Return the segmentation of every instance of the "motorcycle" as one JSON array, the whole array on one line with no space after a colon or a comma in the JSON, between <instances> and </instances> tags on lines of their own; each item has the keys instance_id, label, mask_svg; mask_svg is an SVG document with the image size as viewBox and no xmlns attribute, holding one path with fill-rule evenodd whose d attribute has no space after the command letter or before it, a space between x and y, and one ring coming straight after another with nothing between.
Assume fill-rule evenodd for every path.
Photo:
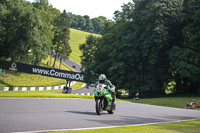
<instances>
[{"instance_id":1,"label":"motorcycle","mask_svg":"<svg viewBox=\"0 0 200 133\"><path fill-rule=\"evenodd\" d=\"M96 105L96 111L97 115L101 115L103 111L103 110L109 112L107 113L111 114L115 113L113 111L115 110L112 105L113 98L112 97L110 92L108 91L110 88L107 89L105 88L109 86L104 85L106 84L98 83L95 89L94 88L94 93Z\"/></svg>"}]
</instances>

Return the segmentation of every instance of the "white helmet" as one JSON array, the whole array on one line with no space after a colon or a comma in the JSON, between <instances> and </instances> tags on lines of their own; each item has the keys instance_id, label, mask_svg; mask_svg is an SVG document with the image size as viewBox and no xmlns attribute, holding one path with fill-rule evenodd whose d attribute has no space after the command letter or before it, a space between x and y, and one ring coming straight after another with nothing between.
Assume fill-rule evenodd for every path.
<instances>
[{"instance_id":1,"label":"white helmet","mask_svg":"<svg viewBox=\"0 0 200 133\"><path fill-rule=\"evenodd\" d=\"M106 78L105 74L100 74L99 78L97 79L100 81L105 81L106 79Z\"/></svg>"}]
</instances>

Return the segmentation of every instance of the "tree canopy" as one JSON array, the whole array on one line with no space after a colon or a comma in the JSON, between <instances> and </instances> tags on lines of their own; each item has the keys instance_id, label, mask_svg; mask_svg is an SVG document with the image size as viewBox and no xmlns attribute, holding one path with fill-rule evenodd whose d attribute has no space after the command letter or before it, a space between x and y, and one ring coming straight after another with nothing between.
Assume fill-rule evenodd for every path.
<instances>
[{"instance_id":1,"label":"tree canopy","mask_svg":"<svg viewBox=\"0 0 200 133\"><path fill-rule=\"evenodd\" d=\"M69 26L70 21L68 16L66 12L62 14L58 9L54 8L49 4L48 0L38 0L35 2L31 3L24 0L4 0L0 2L0 59L3 59L15 61L27 63L34 64L36 65L40 63L42 59L47 57L48 53L52 53L56 51L54 51L53 46L59 44L61 48L59 52L60 52L59 57L62 58L67 58L71 51L68 41L69 41L69 30L70 24Z\"/></svg>"},{"instance_id":2,"label":"tree canopy","mask_svg":"<svg viewBox=\"0 0 200 133\"><path fill-rule=\"evenodd\" d=\"M104 31L105 23L107 22L112 20L109 20L105 17L104 16L100 16L96 18L92 18L92 20L88 15L80 16L82 15L77 15L70 12L66 13L68 14L70 18L70 22L71 28L78 29L80 30L89 32L94 33L102 34L103 29Z\"/></svg>"},{"instance_id":3,"label":"tree canopy","mask_svg":"<svg viewBox=\"0 0 200 133\"><path fill-rule=\"evenodd\" d=\"M93 82L99 73L105 73L110 80L116 85L118 89L127 89L133 96L137 91L150 94L155 93L164 94L170 83L175 82L174 90L176 93L189 92L193 93L200 92L200 66L199 57L200 51L199 47L200 39L199 17L200 11L199 7L200 1L198 0L132 0L134 1L122 6L122 11L115 11L115 21L106 23L104 28L102 37L92 42L90 37L86 43L82 44L80 47L84 54L87 50L87 54L82 56L82 64L87 82ZM91 59L92 57L92 61L87 61ZM92 46L91 51L89 48Z\"/></svg>"}]
</instances>

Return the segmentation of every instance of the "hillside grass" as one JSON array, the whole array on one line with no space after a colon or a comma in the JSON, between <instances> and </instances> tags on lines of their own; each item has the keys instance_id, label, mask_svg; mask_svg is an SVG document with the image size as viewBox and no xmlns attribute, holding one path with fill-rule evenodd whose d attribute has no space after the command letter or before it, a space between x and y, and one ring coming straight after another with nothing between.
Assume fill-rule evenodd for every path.
<instances>
[{"instance_id":1,"label":"hillside grass","mask_svg":"<svg viewBox=\"0 0 200 133\"><path fill-rule=\"evenodd\" d=\"M39 75L29 74L18 72L5 71L1 77L0 78L0 87L15 86L19 86L17 87L23 86L27 87L32 86L52 86L56 85L65 84L66 82L65 80L61 79L48 77ZM74 61L80 64L80 60L81 52L79 49L79 45L85 42L86 41L86 37L90 35L101 36L99 35L90 33L74 29L70 29L70 42L69 42L72 49L72 52L69 58ZM42 59L41 66L47 67L50 67L50 65L48 66L47 66L47 62L50 62L50 57L47 58L49 59L43 60ZM61 66L61 70L69 70L67 65L62 64ZM59 68L60 63L57 60L55 67L55 68ZM82 85L80 82L77 86L76 84L77 87ZM51 67L53 63L53 59L51 62ZM74 68L69 68L72 69Z\"/></svg>"},{"instance_id":2,"label":"hillside grass","mask_svg":"<svg viewBox=\"0 0 200 133\"><path fill-rule=\"evenodd\" d=\"M82 44L86 42L86 40L87 36L91 35L99 37L101 37L100 35L86 32L75 29L72 29L71 27L70 32L70 41L69 41L72 51L72 53L71 53L69 58L73 61L79 64L80 64L81 60L80 56L82 55L81 51L79 49L80 44Z\"/></svg>"},{"instance_id":3,"label":"hillside grass","mask_svg":"<svg viewBox=\"0 0 200 133\"><path fill-rule=\"evenodd\" d=\"M0 78L0 87L15 86L19 87L22 86L28 87L33 86L52 86L56 85L65 84L66 82L65 80L61 79L55 78L44 76L34 74L30 74L19 72L17 72L5 70L4 71L1 77ZM47 59L42 60L41 65L41 66L46 67L53 68L52 65L52 64L47 66L47 62L49 62L50 58L49 56ZM69 71L70 69L66 65L62 63L61 66L61 70L65 70ZM59 61L56 61L55 69L56 68L58 69L60 65ZM52 63L53 61L55 59L52 59Z\"/></svg>"}]
</instances>

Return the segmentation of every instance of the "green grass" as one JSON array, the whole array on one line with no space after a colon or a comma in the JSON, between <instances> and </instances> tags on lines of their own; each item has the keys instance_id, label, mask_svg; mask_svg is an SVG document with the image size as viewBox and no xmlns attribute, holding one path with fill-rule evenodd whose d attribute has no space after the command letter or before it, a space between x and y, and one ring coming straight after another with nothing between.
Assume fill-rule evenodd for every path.
<instances>
[{"instance_id":1,"label":"green grass","mask_svg":"<svg viewBox=\"0 0 200 133\"><path fill-rule=\"evenodd\" d=\"M75 82L77 83L73 85L72 88L73 89L81 88L84 83L80 82Z\"/></svg>"},{"instance_id":2,"label":"green grass","mask_svg":"<svg viewBox=\"0 0 200 133\"><path fill-rule=\"evenodd\" d=\"M65 84L66 82L66 81L62 79L54 78L43 76L31 74L22 73L18 72L14 72L6 71L0 78L0 87L15 86L27 86L25 87L34 86L52 86L56 85ZM70 29L71 33L70 34L70 45L72 49L72 52L70 56L70 59L80 64L80 60L81 52L79 49L79 45L85 42L88 35L91 35L100 36L100 35L89 33L74 29ZM41 66L48 67L50 67L46 65L48 64L46 63L50 61L50 57L48 57L48 59L42 61ZM61 66L62 71L63 70L69 70L67 66L63 64ZM59 63L57 60L55 67L55 68L59 68ZM79 84L75 85L78 86L82 86ZM51 65L51 67L53 63L53 59Z\"/></svg>"},{"instance_id":3,"label":"green grass","mask_svg":"<svg viewBox=\"0 0 200 133\"><path fill-rule=\"evenodd\" d=\"M72 51L72 52L69 58L79 64L80 64L81 59L80 58L81 54L82 55L80 50L79 49L79 45L85 43L87 36L92 35L100 37L100 35L96 34L94 34L78 30L74 29L71 28L70 31L70 41L69 41Z\"/></svg>"},{"instance_id":4,"label":"green grass","mask_svg":"<svg viewBox=\"0 0 200 133\"><path fill-rule=\"evenodd\" d=\"M1 87L12 86L16 86L18 87L23 86L27 87L32 86L52 86L61 84L65 84L66 81L61 79L50 78L48 77L36 75L32 75L24 73L11 73L7 72L0 80L0 85Z\"/></svg>"},{"instance_id":5,"label":"green grass","mask_svg":"<svg viewBox=\"0 0 200 133\"><path fill-rule=\"evenodd\" d=\"M135 100L129 99L127 100L135 103L140 103L154 105L162 106L171 107L180 108L184 108L187 103L192 101L193 99L197 100L195 101L200 103L200 96L164 96L166 97L152 98L140 98L140 100Z\"/></svg>"},{"instance_id":6,"label":"green grass","mask_svg":"<svg viewBox=\"0 0 200 133\"><path fill-rule=\"evenodd\" d=\"M19 98L86 98L91 99L94 97L92 96L86 96L82 95L84 96L70 94L56 93L55 93L51 91L25 91L27 92L19 91L13 92L7 91L9 92L0 92L0 97L13 98L13 97L17 98L21 97Z\"/></svg>"},{"instance_id":7,"label":"green grass","mask_svg":"<svg viewBox=\"0 0 200 133\"><path fill-rule=\"evenodd\" d=\"M124 127L110 128L99 129L85 130L77 131L59 132L56 133L199 133L200 131L200 120L190 120L192 121L188 121L176 122L170 123L156 124L152 125L136 126L128 126Z\"/></svg>"},{"instance_id":8,"label":"green grass","mask_svg":"<svg viewBox=\"0 0 200 133\"><path fill-rule=\"evenodd\" d=\"M56 85L65 84L66 82L65 80L61 79L48 77L46 76L36 75L34 74L30 74L18 72L8 71L7 69L0 78L0 87L15 86L19 86L17 87L24 86L28 87L31 86L52 86ZM51 67L46 65L50 58L49 56L48 59L44 60L42 60L41 66L47 67ZM62 70L69 70L66 66L62 64L61 67ZM57 60L56 64L56 68L59 68L59 63Z\"/></svg>"}]
</instances>

